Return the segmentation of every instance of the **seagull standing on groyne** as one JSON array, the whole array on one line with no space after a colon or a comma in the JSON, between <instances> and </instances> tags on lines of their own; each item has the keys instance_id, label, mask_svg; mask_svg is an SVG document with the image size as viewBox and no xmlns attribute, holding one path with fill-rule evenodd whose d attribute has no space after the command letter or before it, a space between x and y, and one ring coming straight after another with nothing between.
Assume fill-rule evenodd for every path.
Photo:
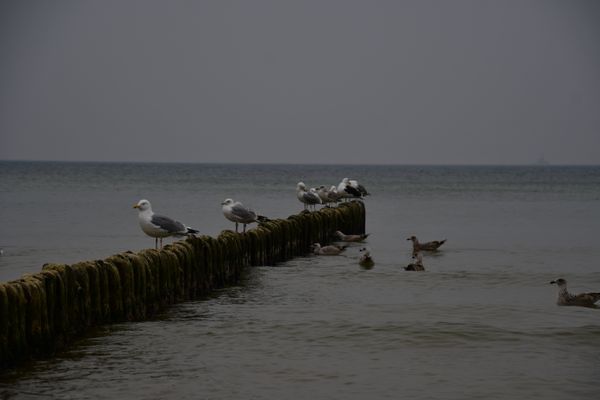
<instances>
[{"instance_id":1,"label":"seagull standing on groyne","mask_svg":"<svg viewBox=\"0 0 600 400\"><path fill-rule=\"evenodd\" d=\"M343 178L342 182L338 185L337 190L338 193L342 198L347 199L358 198L362 198L362 194L358 188L352 186L348 178Z\"/></svg>"},{"instance_id":2,"label":"seagull standing on groyne","mask_svg":"<svg viewBox=\"0 0 600 400\"><path fill-rule=\"evenodd\" d=\"M255 222L262 222L268 219L263 216L258 215L253 211L243 206L242 202L235 201L229 198L222 201L222 210L225 217L229 220L235 223L236 231L238 233L238 225L239 223L243 224L243 232L245 233L246 229L246 225Z\"/></svg>"},{"instance_id":3,"label":"seagull standing on groyne","mask_svg":"<svg viewBox=\"0 0 600 400\"><path fill-rule=\"evenodd\" d=\"M195 234L200 231L187 227L180 222L165 216L154 214L152 210L150 202L148 200L142 199L132 207L139 210L138 217L140 226L143 232L149 236L155 238L155 249L159 248L158 244L160 239L160 249L163 245L162 239L170 236L181 237Z\"/></svg>"},{"instance_id":4,"label":"seagull standing on groyne","mask_svg":"<svg viewBox=\"0 0 600 400\"><path fill-rule=\"evenodd\" d=\"M316 204L322 204L322 201L318 194L317 194L315 189L312 189L309 191L306 190L306 186L303 182L299 182L296 188L296 192L298 200L304 204L304 210L307 210L308 206L313 206L313 210Z\"/></svg>"}]
</instances>

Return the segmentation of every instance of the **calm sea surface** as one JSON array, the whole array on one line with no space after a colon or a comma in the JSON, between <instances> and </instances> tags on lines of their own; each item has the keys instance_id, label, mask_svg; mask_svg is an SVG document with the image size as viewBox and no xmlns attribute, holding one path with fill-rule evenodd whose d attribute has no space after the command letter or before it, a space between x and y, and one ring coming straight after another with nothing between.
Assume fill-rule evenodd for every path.
<instances>
[{"instance_id":1,"label":"calm sea surface","mask_svg":"<svg viewBox=\"0 0 600 400\"><path fill-rule=\"evenodd\" d=\"M461 167L133 164L0 162L0 281L39 271L45 262L73 263L153 246L153 240L141 233L133 204L143 197L151 201L155 212L171 216L211 236L233 226L222 216L220 203L229 196L272 218L286 217L303 209L295 195L295 184L301 180L309 186L337 184L343 177L357 178L372 194L366 202L368 243L377 265L370 271L358 267L358 245L337 257L304 257L275 266L250 268L240 285L215 292L210 298L174 306L152 321L104 326L58 357L1 374L0 397L4 399L270 399L566 399L600 398L600 310L555 305L557 289L548 282L560 276L568 280L571 292L600 291L600 167ZM422 240L449 239L438 254L424 256L425 273L406 272L401 268L410 262L410 244L405 239L413 233Z\"/></svg>"}]
</instances>

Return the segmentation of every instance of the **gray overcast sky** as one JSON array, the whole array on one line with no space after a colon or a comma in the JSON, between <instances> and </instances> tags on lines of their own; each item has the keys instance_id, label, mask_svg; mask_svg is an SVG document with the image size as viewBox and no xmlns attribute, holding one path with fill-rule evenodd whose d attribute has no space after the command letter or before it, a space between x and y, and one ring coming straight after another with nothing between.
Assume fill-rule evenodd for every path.
<instances>
[{"instance_id":1,"label":"gray overcast sky","mask_svg":"<svg viewBox=\"0 0 600 400\"><path fill-rule=\"evenodd\" d=\"M447 1L400 0L230 1L9 1L0 2L0 159L134 161L443 164L529 164L544 155L552 164L600 164L600 1L563 0Z\"/></svg>"}]
</instances>

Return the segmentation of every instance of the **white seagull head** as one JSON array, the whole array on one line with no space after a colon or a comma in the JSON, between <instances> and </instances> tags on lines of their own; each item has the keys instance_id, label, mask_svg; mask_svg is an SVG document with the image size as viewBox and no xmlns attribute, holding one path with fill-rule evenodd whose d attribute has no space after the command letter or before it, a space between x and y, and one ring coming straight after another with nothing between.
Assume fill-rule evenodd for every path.
<instances>
[{"instance_id":1,"label":"white seagull head","mask_svg":"<svg viewBox=\"0 0 600 400\"><path fill-rule=\"evenodd\" d=\"M136 204L132 207L137 209L141 212L148 210L151 210L151 205L149 201L145 199L142 199Z\"/></svg>"}]
</instances>

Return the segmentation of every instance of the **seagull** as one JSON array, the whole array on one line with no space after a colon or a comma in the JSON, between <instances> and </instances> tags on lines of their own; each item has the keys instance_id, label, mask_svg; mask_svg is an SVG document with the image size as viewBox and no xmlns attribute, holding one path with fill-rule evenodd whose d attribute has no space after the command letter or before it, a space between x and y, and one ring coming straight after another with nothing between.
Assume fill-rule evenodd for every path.
<instances>
[{"instance_id":1,"label":"seagull","mask_svg":"<svg viewBox=\"0 0 600 400\"><path fill-rule=\"evenodd\" d=\"M332 185L329 190L329 197L331 201L331 202L338 203L340 200L342 196L338 193L337 187L334 185Z\"/></svg>"},{"instance_id":2,"label":"seagull","mask_svg":"<svg viewBox=\"0 0 600 400\"><path fill-rule=\"evenodd\" d=\"M323 204L321 199L316 192L317 191L313 188L308 191L306 189L306 185L302 182L298 182L296 190L298 200L304 204L305 211L309 205L313 206L317 204Z\"/></svg>"},{"instance_id":3,"label":"seagull","mask_svg":"<svg viewBox=\"0 0 600 400\"><path fill-rule=\"evenodd\" d=\"M403 268L408 271L424 271L425 269L423 264L422 257L421 253L417 253L411 258L416 259L416 261L412 263Z\"/></svg>"},{"instance_id":4,"label":"seagull","mask_svg":"<svg viewBox=\"0 0 600 400\"><path fill-rule=\"evenodd\" d=\"M338 185L337 190L339 194L340 194L342 198L361 198L362 196L360 191L356 188L351 185L349 181L349 178L343 178L342 182Z\"/></svg>"},{"instance_id":5,"label":"seagull","mask_svg":"<svg viewBox=\"0 0 600 400\"><path fill-rule=\"evenodd\" d=\"M440 246L446 242L446 239L439 241L433 241L425 243L420 243L417 238L414 235L410 237L405 240L411 240L413 243L413 255L417 254L420 251L436 251Z\"/></svg>"},{"instance_id":6,"label":"seagull","mask_svg":"<svg viewBox=\"0 0 600 400\"><path fill-rule=\"evenodd\" d=\"M370 195L364 186L358 183L358 181L354 180L349 180L349 182L351 186L359 191L363 197L366 196Z\"/></svg>"},{"instance_id":7,"label":"seagull","mask_svg":"<svg viewBox=\"0 0 600 400\"><path fill-rule=\"evenodd\" d=\"M331 203L337 203L339 197L335 186L331 186L329 190L323 185L322 185L317 189L317 193L321 200L323 204L325 204L328 208Z\"/></svg>"},{"instance_id":8,"label":"seagull","mask_svg":"<svg viewBox=\"0 0 600 400\"><path fill-rule=\"evenodd\" d=\"M347 246L340 246L330 245L322 247L319 243L314 243L312 246L313 251L315 255L337 255L344 251Z\"/></svg>"},{"instance_id":9,"label":"seagull","mask_svg":"<svg viewBox=\"0 0 600 400\"><path fill-rule=\"evenodd\" d=\"M153 213L150 202L148 200L142 199L132 207L139 210L138 216L141 229L149 236L155 238L155 248L158 249L158 242L160 238L160 246L162 249L162 239L169 236L180 237L188 235L192 235L200 231L185 226L181 223L168 217L156 214Z\"/></svg>"},{"instance_id":10,"label":"seagull","mask_svg":"<svg viewBox=\"0 0 600 400\"><path fill-rule=\"evenodd\" d=\"M558 305L569 306L579 306L597 308L596 302L600 301L600 293L583 293L575 295L568 292L567 287L567 283L565 279L560 278L549 283L551 284L556 284L559 288L559 292L557 302Z\"/></svg>"},{"instance_id":11,"label":"seagull","mask_svg":"<svg viewBox=\"0 0 600 400\"><path fill-rule=\"evenodd\" d=\"M235 202L229 198L222 201L222 210L225 217L229 220L235 223L236 228L236 232L238 232L238 223L243 223L243 232L247 231L246 230L246 225L255 222L262 222L268 220L266 217L258 215L253 211L244 207L241 202Z\"/></svg>"},{"instance_id":12,"label":"seagull","mask_svg":"<svg viewBox=\"0 0 600 400\"><path fill-rule=\"evenodd\" d=\"M338 231L335 232L335 234L339 239L340 241L351 242L361 242L369 236L369 234L348 235L347 235L342 232L338 230Z\"/></svg>"},{"instance_id":13,"label":"seagull","mask_svg":"<svg viewBox=\"0 0 600 400\"><path fill-rule=\"evenodd\" d=\"M359 265L366 269L370 269L375 265L374 261L371 256L368 248L362 248L358 251L360 252L364 252L362 256L360 257L359 261Z\"/></svg>"}]
</instances>

